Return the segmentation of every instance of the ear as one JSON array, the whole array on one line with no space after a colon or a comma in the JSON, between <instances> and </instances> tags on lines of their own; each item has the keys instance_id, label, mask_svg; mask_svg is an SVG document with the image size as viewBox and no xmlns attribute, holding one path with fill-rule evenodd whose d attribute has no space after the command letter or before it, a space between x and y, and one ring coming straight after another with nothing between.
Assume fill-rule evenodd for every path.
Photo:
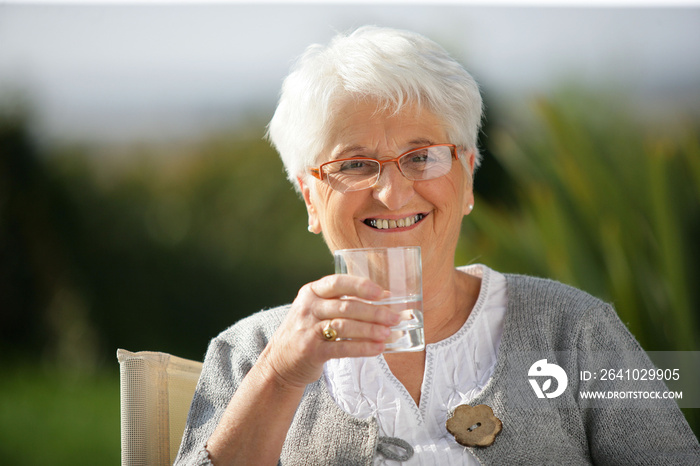
<instances>
[{"instance_id":1,"label":"ear","mask_svg":"<svg viewBox=\"0 0 700 466\"><path fill-rule=\"evenodd\" d=\"M296 178L299 185L301 193L307 209L309 227L309 231L315 234L319 234L321 231L320 220L318 216L318 213L313 203L311 196L311 188L304 181L301 176Z\"/></svg>"},{"instance_id":2,"label":"ear","mask_svg":"<svg viewBox=\"0 0 700 466\"><path fill-rule=\"evenodd\" d=\"M465 203L463 207L463 215L468 216L471 212L474 205L473 180L473 176L475 163L475 151L471 150L467 152L466 150L462 149L462 153L459 157L465 157L466 165L469 168L466 174L467 178L467 185L466 187L467 191L465 199Z\"/></svg>"}]
</instances>

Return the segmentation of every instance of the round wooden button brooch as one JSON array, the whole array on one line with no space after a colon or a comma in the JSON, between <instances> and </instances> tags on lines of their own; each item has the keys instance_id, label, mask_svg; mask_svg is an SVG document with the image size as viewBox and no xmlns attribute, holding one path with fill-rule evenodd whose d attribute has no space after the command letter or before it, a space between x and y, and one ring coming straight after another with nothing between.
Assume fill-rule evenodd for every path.
<instances>
[{"instance_id":1,"label":"round wooden button brooch","mask_svg":"<svg viewBox=\"0 0 700 466\"><path fill-rule=\"evenodd\" d=\"M464 446L471 447L485 447L489 446L494 442L495 438L502 430L502 422L494 415L493 411L489 406L482 404L473 407L465 404L461 405L456 408L452 417L446 421L446 429L453 435L458 443Z\"/></svg>"}]
</instances>

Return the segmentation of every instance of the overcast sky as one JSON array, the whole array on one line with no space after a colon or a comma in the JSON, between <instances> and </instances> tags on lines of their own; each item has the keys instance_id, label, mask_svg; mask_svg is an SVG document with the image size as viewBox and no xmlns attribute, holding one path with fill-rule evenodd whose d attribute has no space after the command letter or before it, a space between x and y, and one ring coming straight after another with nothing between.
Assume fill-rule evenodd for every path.
<instances>
[{"instance_id":1,"label":"overcast sky","mask_svg":"<svg viewBox=\"0 0 700 466\"><path fill-rule=\"evenodd\" d=\"M495 96L526 96L534 92L545 92L563 80L575 80L589 86L617 85L629 92L677 107L680 111L700 108L700 8L561 8L398 5L277 5L85 6L0 4L0 90L19 89L28 95L36 107L43 132L53 137L100 139L144 137L156 134L195 133L204 127L221 127L253 113L269 119L281 84L292 60L312 42L326 43L335 31L344 31L366 23L404 28L424 33L452 52L475 76L487 92Z\"/></svg>"}]
</instances>

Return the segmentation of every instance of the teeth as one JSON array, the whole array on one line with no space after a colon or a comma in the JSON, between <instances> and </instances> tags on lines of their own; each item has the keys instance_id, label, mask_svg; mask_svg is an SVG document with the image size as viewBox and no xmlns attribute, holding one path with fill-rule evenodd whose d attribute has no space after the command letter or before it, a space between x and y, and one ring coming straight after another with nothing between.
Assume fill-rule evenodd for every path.
<instances>
[{"instance_id":1,"label":"teeth","mask_svg":"<svg viewBox=\"0 0 700 466\"><path fill-rule=\"evenodd\" d=\"M369 219L364 222L372 227L379 229L390 229L397 228L408 227L416 223L424 218L424 214L416 214L416 215L396 220L378 219Z\"/></svg>"}]
</instances>

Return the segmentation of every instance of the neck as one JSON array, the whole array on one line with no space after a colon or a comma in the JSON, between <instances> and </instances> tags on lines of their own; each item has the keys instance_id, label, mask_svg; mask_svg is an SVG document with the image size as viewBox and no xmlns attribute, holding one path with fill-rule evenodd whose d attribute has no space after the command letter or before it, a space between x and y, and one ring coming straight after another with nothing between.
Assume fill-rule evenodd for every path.
<instances>
[{"instance_id":1,"label":"neck","mask_svg":"<svg viewBox=\"0 0 700 466\"><path fill-rule=\"evenodd\" d=\"M429 274L430 280L424 280L423 305L425 339L427 344L443 340L457 332L466 321L477 300L481 284L481 279L461 272L451 267L437 274Z\"/></svg>"}]
</instances>

